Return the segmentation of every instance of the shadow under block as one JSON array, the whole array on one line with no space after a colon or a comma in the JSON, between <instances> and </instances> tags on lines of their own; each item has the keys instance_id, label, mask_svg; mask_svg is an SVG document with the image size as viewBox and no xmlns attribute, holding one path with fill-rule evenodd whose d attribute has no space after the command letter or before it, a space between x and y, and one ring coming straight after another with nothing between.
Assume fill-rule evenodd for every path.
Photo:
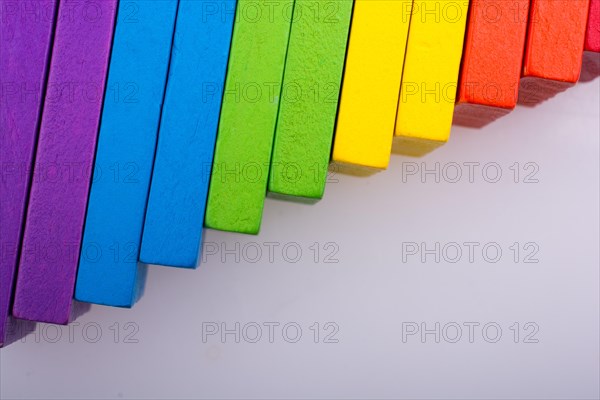
<instances>
[{"instance_id":1,"label":"shadow under block","mask_svg":"<svg viewBox=\"0 0 600 400\"><path fill-rule=\"evenodd\" d=\"M145 263L187 268L196 268L201 242L203 221L211 166L231 38L235 7L235 0L229 0L216 3L211 0L180 0L174 39L173 50L158 140L157 151L143 233L140 260Z\"/></svg>"},{"instance_id":2,"label":"shadow under block","mask_svg":"<svg viewBox=\"0 0 600 400\"><path fill-rule=\"evenodd\" d=\"M356 0L352 19L346 64L344 74L332 158L333 162L344 167L344 171L351 169L379 170L387 168L390 157L398 99L413 0Z\"/></svg>"},{"instance_id":3,"label":"shadow under block","mask_svg":"<svg viewBox=\"0 0 600 400\"><path fill-rule=\"evenodd\" d=\"M453 122L458 125L479 128L510 112L516 106L521 72L529 9L529 0L480 0L471 2L468 21Z\"/></svg>"},{"instance_id":4,"label":"shadow under block","mask_svg":"<svg viewBox=\"0 0 600 400\"><path fill-rule=\"evenodd\" d=\"M72 13L72 3L64 1L59 2L58 14L48 80L48 87L41 122L34 172L25 227L13 309L15 317L42 322L66 324L70 316L82 233L107 70L116 10L116 0L106 0L95 3L98 8L93 20L85 13Z\"/></svg>"},{"instance_id":5,"label":"shadow under block","mask_svg":"<svg viewBox=\"0 0 600 400\"><path fill-rule=\"evenodd\" d=\"M13 290L13 284L17 269L19 249L29 188L30 175L37 136L39 115L41 111L54 22L54 11L57 4L56 0L36 0L2 4L2 20L0 42L0 132L0 163L2 168L0 214L0 348L5 342ZM23 15L23 7L32 11Z\"/></svg>"},{"instance_id":6,"label":"shadow under block","mask_svg":"<svg viewBox=\"0 0 600 400\"><path fill-rule=\"evenodd\" d=\"M519 93L519 104L533 106L548 99L572 86L578 81L582 64L582 58L589 6L589 0L532 0L525 51L521 83Z\"/></svg>"},{"instance_id":7,"label":"shadow under block","mask_svg":"<svg viewBox=\"0 0 600 400\"><path fill-rule=\"evenodd\" d=\"M272 148L279 103L291 22L290 16L294 5L293 0L274 2L267 0L239 0L234 30L223 102L217 139L205 220L205 227L222 230L254 234L259 232L267 186ZM243 16L250 13L257 16L251 19Z\"/></svg>"},{"instance_id":8,"label":"shadow under block","mask_svg":"<svg viewBox=\"0 0 600 400\"><path fill-rule=\"evenodd\" d=\"M591 0L584 47L584 54L581 77L580 78L581 81L591 81L600 75L600 0Z\"/></svg>"},{"instance_id":9,"label":"shadow under block","mask_svg":"<svg viewBox=\"0 0 600 400\"><path fill-rule=\"evenodd\" d=\"M337 111L338 101L353 4L353 0L296 0L286 60L284 78L274 142L268 191L280 194L316 199L320 199L324 192L331 152L331 146ZM322 10L316 15L308 12L308 10Z\"/></svg>"},{"instance_id":10,"label":"shadow under block","mask_svg":"<svg viewBox=\"0 0 600 400\"><path fill-rule=\"evenodd\" d=\"M131 307L143 292L147 266L138 263L139 250L156 142L177 9L178 0L130 0L120 3L113 44L95 160L95 165L87 211L75 291L75 300L112 306ZM136 11L135 21L132 20L129 11L133 6Z\"/></svg>"},{"instance_id":11,"label":"shadow under block","mask_svg":"<svg viewBox=\"0 0 600 400\"><path fill-rule=\"evenodd\" d=\"M396 122L394 151L405 155L421 156L444 144L449 138L452 123L464 38L469 2L462 0L415 0L412 15Z\"/></svg>"}]
</instances>

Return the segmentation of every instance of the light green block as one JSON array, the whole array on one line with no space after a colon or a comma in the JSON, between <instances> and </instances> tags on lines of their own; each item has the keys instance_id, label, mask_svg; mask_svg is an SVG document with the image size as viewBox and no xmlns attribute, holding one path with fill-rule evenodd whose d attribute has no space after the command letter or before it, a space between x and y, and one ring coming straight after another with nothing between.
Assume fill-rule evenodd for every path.
<instances>
[{"instance_id":1,"label":"light green block","mask_svg":"<svg viewBox=\"0 0 600 400\"><path fill-rule=\"evenodd\" d=\"M217 139L205 220L205 227L222 230L255 234L259 231L266 192L274 134L293 10L295 0L238 0L235 23Z\"/></svg>"},{"instance_id":2,"label":"light green block","mask_svg":"<svg viewBox=\"0 0 600 400\"><path fill-rule=\"evenodd\" d=\"M277 194L319 199L323 196L326 182L342 77L353 4L353 0L296 0L280 103L268 189Z\"/></svg>"}]
</instances>

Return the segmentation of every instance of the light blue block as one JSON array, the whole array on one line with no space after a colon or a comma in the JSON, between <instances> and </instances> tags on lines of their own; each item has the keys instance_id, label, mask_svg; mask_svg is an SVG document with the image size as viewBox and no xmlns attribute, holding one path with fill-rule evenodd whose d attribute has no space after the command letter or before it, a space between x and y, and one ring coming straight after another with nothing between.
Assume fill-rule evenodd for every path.
<instances>
[{"instance_id":1,"label":"light blue block","mask_svg":"<svg viewBox=\"0 0 600 400\"><path fill-rule=\"evenodd\" d=\"M87 212L75 291L75 298L81 301L114 306L131 307L142 294L146 275L146 267L138 263L139 250L162 105L164 94L178 4L178 0L129 0L120 2L102 114L93 178Z\"/></svg>"},{"instance_id":2,"label":"light blue block","mask_svg":"<svg viewBox=\"0 0 600 400\"><path fill-rule=\"evenodd\" d=\"M201 242L202 230L207 194L228 58L236 4L235 0L180 0L170 71L160 130L156 157L143 235L140 260L145 263L187 268L196 268Z\"/></svg>"}]
</instances>

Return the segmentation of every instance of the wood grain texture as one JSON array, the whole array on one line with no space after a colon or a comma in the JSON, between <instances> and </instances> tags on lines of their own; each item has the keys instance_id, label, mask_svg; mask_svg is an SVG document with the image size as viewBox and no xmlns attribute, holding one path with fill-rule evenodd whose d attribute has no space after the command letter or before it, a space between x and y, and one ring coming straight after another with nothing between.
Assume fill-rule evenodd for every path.
<instances>
[{"instance_id":1,"label":"wood grain texture","mask_svg":"<svg viewBox=\"0 0 600 400\"><path fill-rule=\"evenodd\" d=\"M420 156L445 143L449 138L453 115L469 3L467 0L415 0L412 15L395 130L394 151L407 155Z\"/></svg>"},{"instance_id":2,"label":"wood grain texture","mask_svg":"<svg viewBox=\"0 0 600 400\"><path fill-rule=\"evenodd\" d=\"M206 227L222 230L254 234L259 231L266 192L275 127L277 116L294 2L290 0L274 2L267 0L239 0L220 120L205 220Z\"/></svg>"},{"instance_id":3,"label":"wood grain texture","mask_svg":"<svg viewBox=\"0 0 600 400\"><path fill-rule=\"evenodd\" d=\"M5 342L6 332L13 290L13 284L18 263L18 251L20 244L27 200L35 145L37 138L39 116L42 108L52 36L55 20L56 0L32 0L19 2L1 3L2 20L0 39L0 89L0 165L2 177L0 184L1 191L0 204L0 348Z\"/></svg>"},{"instance_id":4,"label":"wood grain texture","mask_svg":"<svg viewBox=\"0 0 600 400\"><path fill-rule=\"evenodd\" d=\"M481 127L508 113L516 106L521 72L529 9L530 0L480 0L471 1L465 41L453 123L473 127Z\"/></svg>"},{"instance_id":5,"label":"wood grain texture","mask_svg":"<svg viewBox=\"0 0 600 400\"><path fill-rule=\"evenodd\" d=\"M532 0L521 82L519 93L519 103L525 105L532 106L548 99L574 85L578 80L580 75L589 7L589 0Z\"/></svg>"},{"instance_id":6,"label":"wood grain texture","mask_svg":"<svg viewBox=\"0 0 600 400\"><path fill-rule=\"evenodd\" d=\"M196 268L202 237L202 226L220 108L233 25L235 6L235 0L215 2L211 0L180 0L170 69L158 140L158 144L142 240L140 260L145 263L188 268Z\"/></svg>"},{"instance_id":7,"label":"wood grain texture","mask_svg":"<svg viewBox=\"0 0 600 400\"><path fill-rule=\"evenodd\" d=\"M13 313L16 317L35 321L66 324L69 320L91 174L113 31L117 0L107 0L94 3L94 13L81 7L82 2L60 1L46 96L39 135L35 167L25 228L18 276L16 286Z\"/></svg>"},{"instance_id":8,"label":"wood grain texture","mask_svg":"<svg viewBox=\"0 0 600 400\"><path fill-rule=\"evenodd\" d=\"M174 0L129 0L120 3L114 38L95 161L95 165L87 212L75 291L76 300L113 306L131 307L142 293L146 274L146 265L137 265L142 230L165 86L178 1Z\"/></svg>"},{"instance_id":9,"label":"wood grain texture","mask_svg":"<svg viewBox=\"0 0 600 400\"><path fill-rule=\"evenodd\" d=\"M269 191L283 195L319 199L323 196L331 152L331 147L336 116L350 22L352 12L353 0L296 0L284 75L283 86L275 135L269 183Z\"/></svg>"},{"instance_id":10,"label":"wood grain texture","mask_svg":"<svg viewBox=\"0 0 600 400\"><path fill-rule=\"evenodd\" d=\"M338 165L370 169L385 169L389 163L397 105L412 7L412 0L383 0L379 1L363 0L356 0L354 8L347 57L344 74L332 159Z\"/></svg>"}]
</instances>

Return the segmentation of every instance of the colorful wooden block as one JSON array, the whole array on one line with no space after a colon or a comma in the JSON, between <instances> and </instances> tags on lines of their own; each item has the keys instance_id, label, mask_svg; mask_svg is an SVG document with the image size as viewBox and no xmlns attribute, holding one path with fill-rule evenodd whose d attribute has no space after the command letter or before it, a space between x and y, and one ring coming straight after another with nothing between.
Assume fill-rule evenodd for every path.
<instances>
[{"instance_id":1,"label":"colorful wooden block","mask_svg":"<svg viewBox=\"0 0 600 400\"><path fill-rule=\"evenodd\" d=\"M48 85L41 122L32 184L21 252L20 265L16 285L13 313L18 318L43 322L66 324L69 320L91 174L113 31L117 0L106 0L94 3L94 13L80 2L61 1L59 5L55 35L48 80Z\"/></svg>"},{"instance_id":2,"label":"colorful wooden block","mask_svg":"<svg viewBox=\"0 0 600 400\"><path fill-rule=\"evenodd\" d=\"M0 233L0 348L5 343L14 279L18 263L18 258L30 182L32 165L47 76L47 66L55 20L56 0L29 0L29 1L1 3L0 70L0 163L1 170Z\"/></svg>"},{"instance_id":3,"label":"colorful wooden block","mask_svg":"<svg viewBox=\"0 0 600 400\"><path fill-rule=\"evenodd\" d=\"M398 153L415 156L421 156L444 144L449 138L453 115L469 2L465 0L415 0L413 8L395 130L394 150Z\"/></svg>"},{"instance_id":4,"label":"colorful wooden block","mask_svg":"<svg viewBox=\"0 0 600 400\"><path fill-rule=\"evenodd\" d=\"M210 172L231 38L235 7L235 0L215 2L211 0L180 0L169 76L158 141L157 152L143 234L140 260L145 263L188 268L195 268L201 244L202 227Z\"/></svg>"},{"instance_id":5,"label":"colorful wooden block","mask_svg":"<svg viewBox=\"0 0 600 400\"><path fill-rule=\"evenodd\" d=\"M274 142L268 191L283 195L297 196L314 199L319 199L323 196L331 152L331 146L338 105L338 101L353 4L353 0L296 0L284 75L281 97Z\"/></svg>"},{"instance_id":6,"label":"colorful wooden block","mask_svg":"<svg viewBox=\"0 0 600 400\"><path fill-rule=\"evenodd\" d=\"M519 103L525 105L532 106L550 98L572 86L578 81L582 64L582 58L589 6L589 0L531 0L531 10L524 57L524 62L519 94Z\"/></svg>"},{"instance_id":7,"label":"colorful wooden block","mask_svg":"<svg viewBox=\"0 0 600 400\"><path fill-rule=\"evenodd\" d=\"M584 47L586 51L596 52L600 52L600 0L590 0L590 5L585 39L585 43Z\"/></svg>"},{"instance_id":8,"label":"colorful wooden block","mask_svg":"<svg viewBox=\"0 0 600 400\"><path fill-rule=\"evenodd\" d=\"M583 60L582 70L580 80L585 81L591 81L600 75L600 0L590 0L590 4L584 49L585 50Z\"/></svg>"},{"instance_id":9,"label":"colorful wooden block","mask_svg":"<svg viewBox=\"0 0 600 400\"><path fill-rule=\"evenodd\" d=\"M453 123L460 125L474 127L481 127L510 112L516 106L521 72L529 9L529 0L476 0L470 4L462 62Z\"/></svg>"},{"instance_id":10,"label":"colorful wooden block","mask_svg":"<svg viewBox=\"0 0 600 400\"><path fill-rule=\"evenodd\" d=\"M274 2L267 0L239 0L228 69L212 172L205 221L207 227L222 230L255 234L259 231L266 192L275 127L277 116L294 2L290 0Z\"/></svg>"},{"instance_id":11,"label":"colorful wooden block","mask_svg":"<svg viewBox=\"0 0 600 400\"><path fill-rule=\"evenodd\" d=\"M343 80L332 159L338 167L346 167L362 169L385 169L389 162L400 86L413 0L355 0L348 51Z\"/></svg>"},{"instance_id":12,"label":"colorful wooden block","mask_svg":"<svg viewBox=\"0 0 600 400\"><path fill-rule=\"evenodd\" d=\"M113 44L95 161L95 165L86 218L75 291L75 298L80 301L114 306L131 307L141 294L145 282L146 266L138 263L140 244L158 129L171 50L178 0L129 0L120 3Z\"/></svg>"}]
</instances>

